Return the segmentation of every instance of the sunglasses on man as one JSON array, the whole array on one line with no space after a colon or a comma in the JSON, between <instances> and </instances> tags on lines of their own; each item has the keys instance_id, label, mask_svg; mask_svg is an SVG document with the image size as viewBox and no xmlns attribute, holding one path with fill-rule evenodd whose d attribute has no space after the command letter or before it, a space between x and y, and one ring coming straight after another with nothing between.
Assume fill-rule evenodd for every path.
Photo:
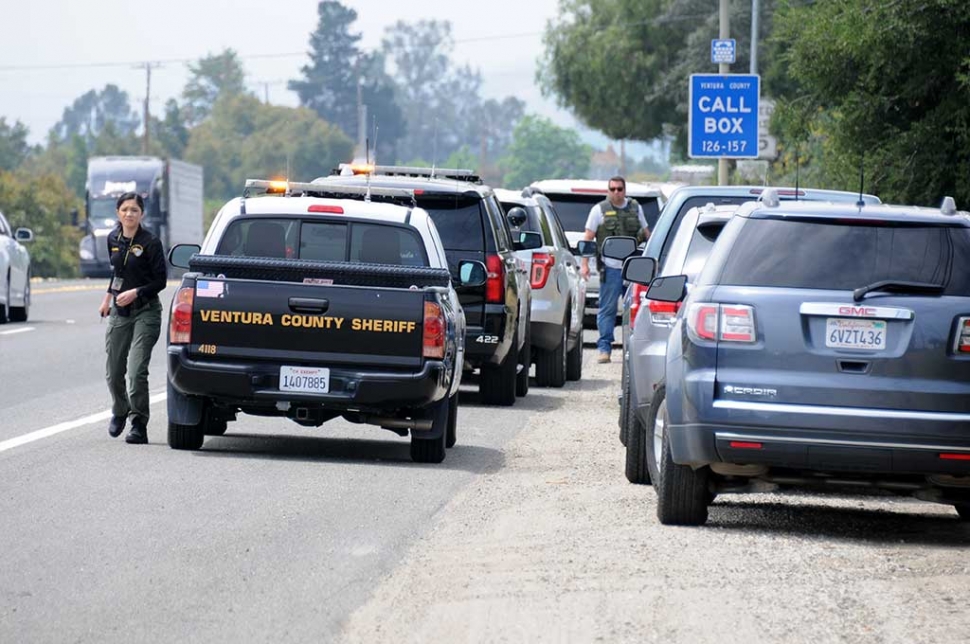
<instances>
[{"instance_id":1,"label":"sunglasses on man","mask_svg":"<svg viewBox=\"0 0 970 644\"><path fill-rule=\"evenodd\" d=\"M626 189L625 188L621 186L612 186L608 188L610 192L622 192Z\"/></svg>"}]
</instances>

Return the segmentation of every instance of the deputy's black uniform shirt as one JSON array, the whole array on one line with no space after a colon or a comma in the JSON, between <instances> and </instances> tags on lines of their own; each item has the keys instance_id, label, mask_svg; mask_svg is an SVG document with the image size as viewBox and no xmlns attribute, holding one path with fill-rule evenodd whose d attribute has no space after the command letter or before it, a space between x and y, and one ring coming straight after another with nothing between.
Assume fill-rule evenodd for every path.
<instances>
[{"instance_id":1,"label":"deputy's black uniform shirt","mask_svg":"<svg viewBox=\"0 0 970 644\"><path fill-rule=\"evenodd\" d=\"M107 237L109 256L115 277L122 277L123 283L118 293L133 288L138 289L138 300L134 303L140 307L155 298L161 290L165 288L167 277L165 260L160 240L141 225L132 240L124 237L121 226L117 226ZM108 290L112 291L110 282Z\"/></svg>"}]
</instances>

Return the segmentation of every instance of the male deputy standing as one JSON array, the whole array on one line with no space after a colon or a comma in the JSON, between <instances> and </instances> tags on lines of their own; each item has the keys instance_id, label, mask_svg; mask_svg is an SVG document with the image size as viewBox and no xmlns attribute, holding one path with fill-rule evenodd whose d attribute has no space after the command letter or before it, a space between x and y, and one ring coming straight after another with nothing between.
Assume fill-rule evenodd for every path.
<instances>
[{"instance_id":1,"label":"male deputy standing","mask_svg":"<svg viewBox=\"0 0 970 644\"><path fill-rule=\"evenodd\" d=\"M639 242L648 239L650 234L642 209L636 200L626 198L626 182L622 176L613 176L608 183L608 199L594 206L589 213L585 227L585 240L597 240L598 264L600 272L599 308L597 318L599 363L610 363L617 313L617 303L622 291L622 261L601 256L605 238L612 236L635 236ZM588 258L584 256L581 260L581 273L585 280L589 275Z\"/></svg>"}]
</instances>

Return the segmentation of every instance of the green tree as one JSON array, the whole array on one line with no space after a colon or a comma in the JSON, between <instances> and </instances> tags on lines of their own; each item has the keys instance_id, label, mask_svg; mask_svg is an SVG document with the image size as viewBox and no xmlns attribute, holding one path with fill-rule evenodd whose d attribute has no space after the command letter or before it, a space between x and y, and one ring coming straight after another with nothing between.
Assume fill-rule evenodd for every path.
<instances>
[{"instance_id":1,"label":"green tree","mask_svg":"<svg viewBox=\"0 0 970 644\"><path fill-rule=\"evenodd\" d=\"M77 248L82 233L70 224L70 211L79 206L79 201L58 174L36 174L25 170L9 171L0 171L0 208L15 229L22 226L31 228L35 235L35 240L30 246L32 272L34 276L47 277L69 277L77 274Z\"/></svg>"},{"instance_id":2,"label":"green tree","mask_svg":"<svg viewBox=\"0 0 970 644\"><path fill-rule=\"evenodd\" d=\"M584 177L589 171L592 149L581 141L576 131L557 126L550 119L528 114L517 125L507 155L500 164L505 170L503 185L514 189L527 185L536 180Z\"/></svg>"},{"instance_id":3,"label":"green tree","mask_svg":"<svg viewBox=\"0 0 970 644\"><path fill-rule=\"evenodd\" d=\"M326 174L339 163L351 158L353 144L345 134L307 109L264 105L253 96L239 95L218 99L207 120L192 130L184 156L188 161L202 165L206 170L206 198L225 200L240 194L246 178L281 178L287 175L293 180L309 180Z\"/></svg>"},{"instance_id":4,"label":"green tree","mask_svg":"<svg viewBox=\"0 0 970 644\"><path fill-rule=\"evenodd\" d=\"M113 135L122 137L133 136L140 124L140 118L131 108L127 93L119 89L116 85L108 84L100 91L90 90L75 100L70 107L65 108L61 119L52 129L53 138L61 142L69 141L75 134L82 137L86 143L90 144L110 125Z\"/></svg>"},{"instance_id":5,"label":"green tree","mask_svg":"<svg viewBox=\"0 0 970 644\"><path fill-rule=\"evenodd\" d=\"M185 110L173 99L169 99L165 106L165 113L162 119L151 117L151 143L154 153L166 158L181 158L188 143L190 130L186 123L188 118L184 115Z\"/></svg>"},{"instance_id":6,"label":"green tree","mask_svg":"<svg viewBox=\"0 0 970 644\"><path fill-rule=\"evenodd\" d=\"M310 63L300 68L304 78L288 82L289 89L297 93L302 106L310 108L325 120L337 126L348 136L358 140L365 138L358 131L358 89L361 102L368 106L368 123L377 123L381 145L390 150L402 134L403 119L395 101L395 86L384 69L384 57L379 54L365 54L359 47L360 34L350 31L357 18L357 12L334 0L323 0L318 5L318 27L310 36Z\"/></svg>"},{"instance_id":7,"label":"green tree","mask_svg":"<svg viewBox=\"0 0 970 644\"><path fill-rule=\"evenodd\" d=\"M29 130L20 120L9 126L4 118L0 116L0 170L13 170L22 164L30 151L30 147L27 142Z\"/></svg>"},{"instance_id":8,"label":"green tree","mask_svg":"<svg viewBox=\"0 0 970 644\"><path fill-rule=\"evenodd\" d=\"M825 184L833 187L858 188L859 165L865 163L866 188L888 201L938 206L943 195L953 195L961 205L970 201L970 95L970 55L965 47L955 47L970 31L970 4L956 0L926 0L920 3L834 0L820 0L810 5L787 3L778 17L776 39L790 43L784 67L795 82L776 112L775 122L792 148L796 143L812 155L813 165Z\"/></svg>"},{"instance_id":9,"label":"green tree","mask_svg":"<svg viewBox=\"0 0 970 644\"><path fill-rule=\"evenodd\" d=\"M244 69L235 51L229 47L219 54L211 54L202 58L196 64L189 64L190 78L182 92L183 104L181 111L186 123L190 126L198 124L207 117L216 101L220 96L233 96L246 93ZM166 105L167 116L172 111Z\"/></svg>"}]
</instances>

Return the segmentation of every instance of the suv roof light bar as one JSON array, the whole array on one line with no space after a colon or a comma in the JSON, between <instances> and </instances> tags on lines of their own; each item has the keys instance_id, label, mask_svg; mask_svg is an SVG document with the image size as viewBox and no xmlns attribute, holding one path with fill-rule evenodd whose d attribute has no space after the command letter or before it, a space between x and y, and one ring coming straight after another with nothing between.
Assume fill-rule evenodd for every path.
<instances>
[{"instance_id":1,"label":"suv roof light bar","mask_svg":"<svg viewBox=\"0 0 970 644\"><path fill-rule=\"evenodd\" d=\"M472 169L419 167L414 166L375 165L347 164L343 162L333 174L344 176L366 174L388 176L404 176L453 179L474 183L481 183L481 178Z\"/></svg>"},{"instance_id":2,"label":"suv roof light bar","mask_svg":"<svg viewBox=\"0 0 970 644\"><path fill-rule=\"evenodd\" d=\"M248 196L249 191L263 189L263 194L280 194L292 197L294 193L303 194L311 193L315 195L332 195L340 197L363 197L365 201L370 201L371 196L409 199L414 205L415 199L413 190L401 188L364 186L342 184L337 182L315 183L254 179L246 179L244 196Z\"/></svg>"}]
</instances>

